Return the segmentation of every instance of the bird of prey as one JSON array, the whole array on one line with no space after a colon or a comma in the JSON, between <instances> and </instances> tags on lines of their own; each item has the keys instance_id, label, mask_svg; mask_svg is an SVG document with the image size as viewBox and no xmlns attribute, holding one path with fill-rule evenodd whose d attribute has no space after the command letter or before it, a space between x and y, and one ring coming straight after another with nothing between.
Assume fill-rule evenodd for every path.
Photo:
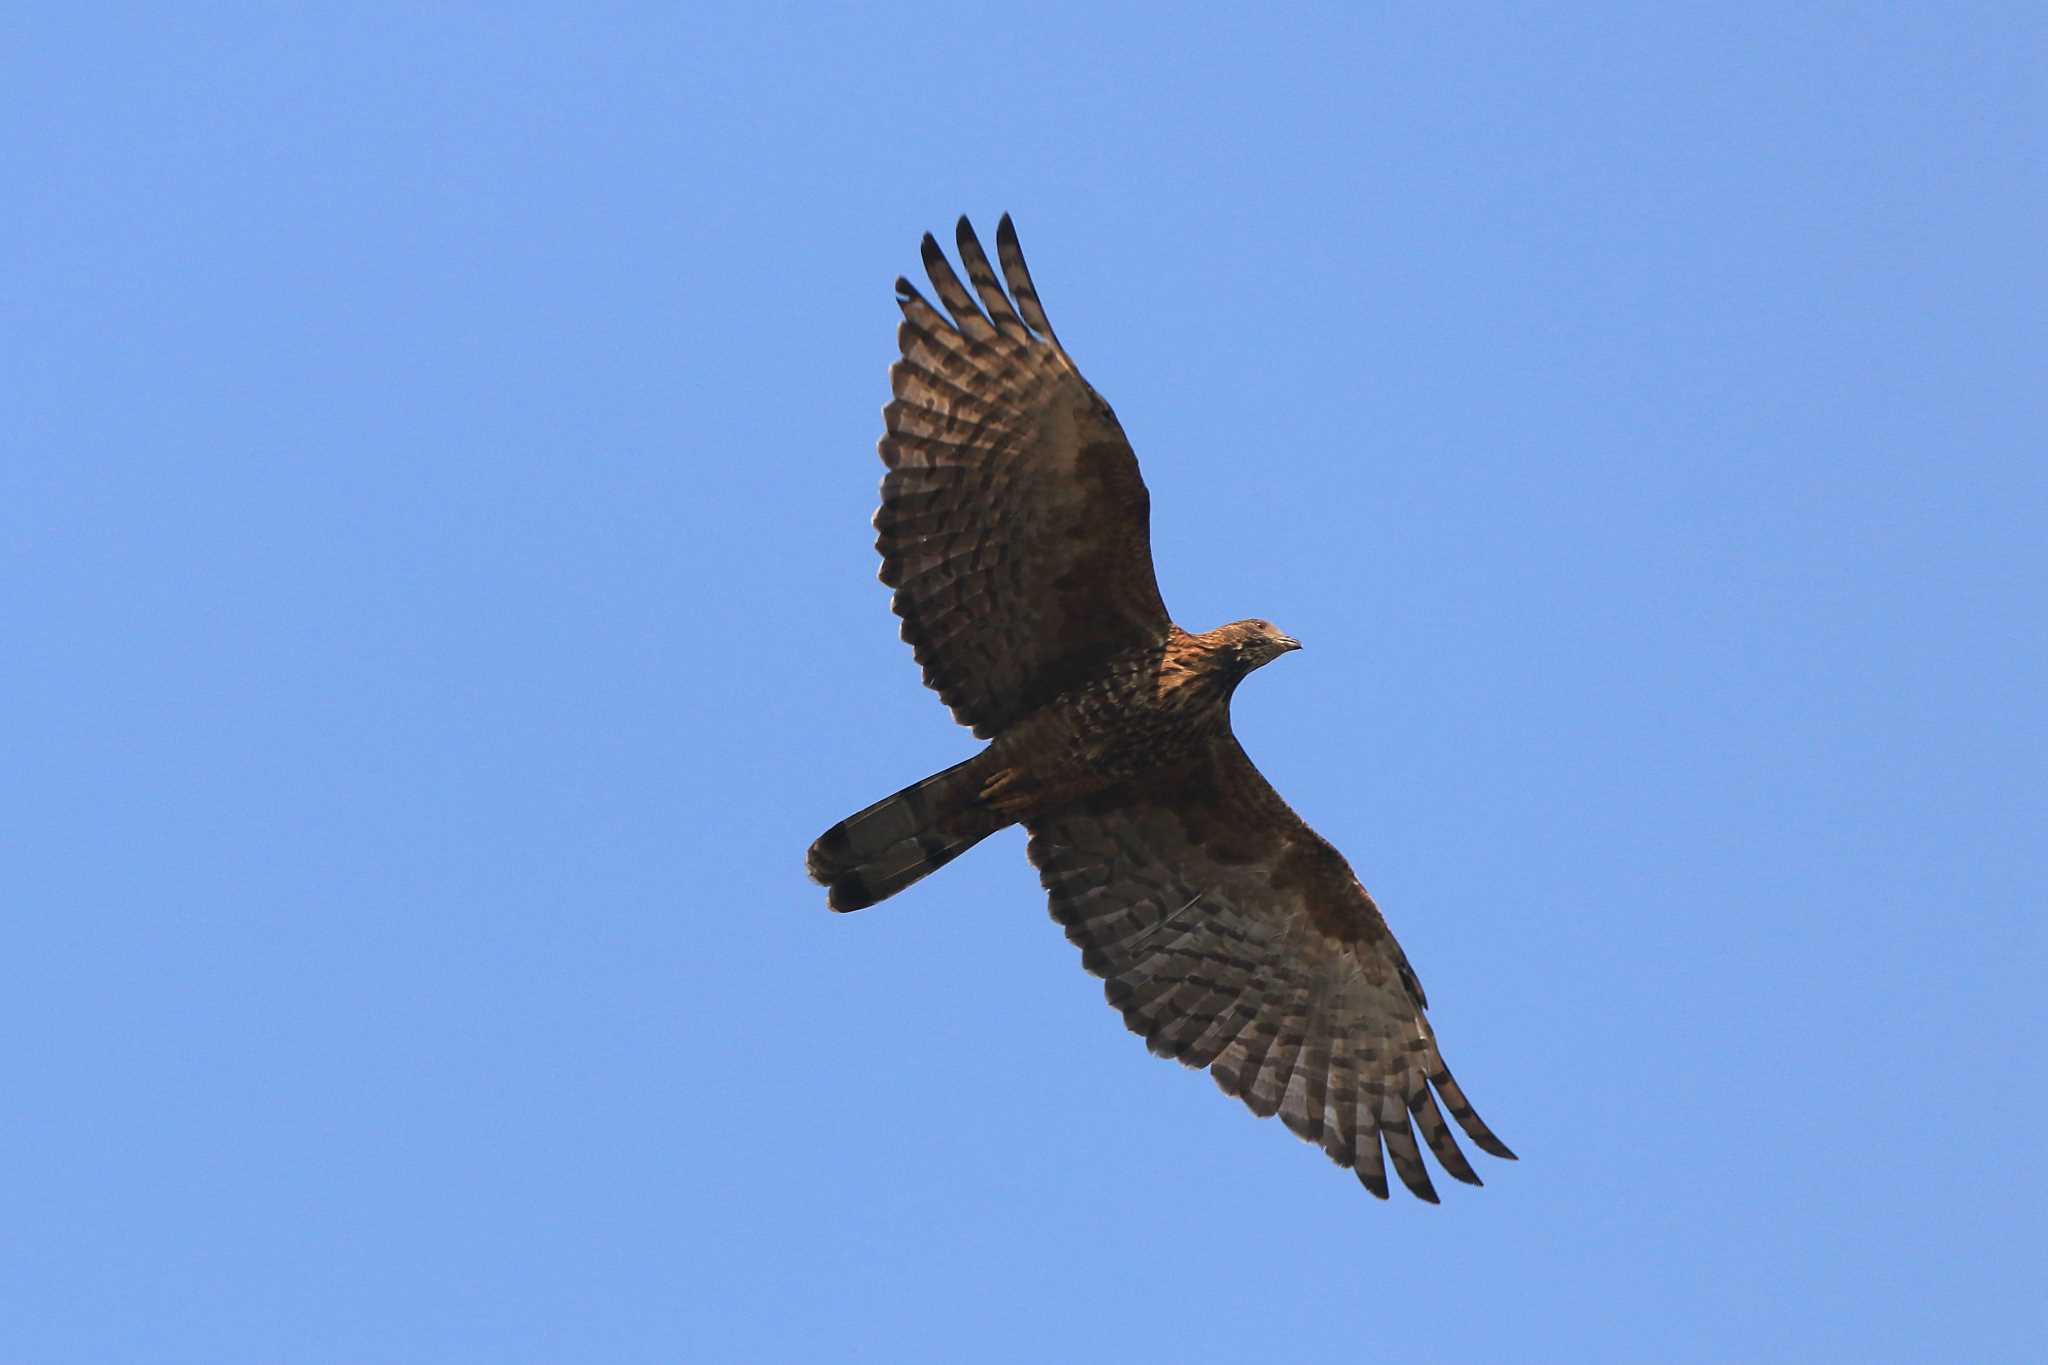
<instances>
[{"instance_id":1,"label":"bird of prey","mask_svg":"<svg viewBox=\"0 0 2048 1365\"><path fill-rule=\"evenodd\" d=\"M1114 411L1085 380L1052 330L1006 214L996 232L1000 277L964 216L956 236L970 291L929 234L921 258L945 315L899 277L899 348L879 451L887 470L875 522L883 579L927 683L986 746L976 756L909 786L828 829L808 851L808 869L838 912L861 909L901 891L996 831L1022 822L1053 913L1128 1025L1154 1053L1207 1069L1222 1089L1320 1148L1382 1199L1389 1193L1383 1151L1409 1191L1437 1202L1415 1131L1453 1178L1480 1184L1445 1115L1489 1154L1514 1157L1474 1112L1440 1056L1421 985L1371 897L1338 851L1306 825L1252 764L1231 731L1229 701L1247 674L1300 646L1270 622L1254 618L1191 634L1168 617L1151 565L1148 492Z\"/></svg>"}]
</instances>

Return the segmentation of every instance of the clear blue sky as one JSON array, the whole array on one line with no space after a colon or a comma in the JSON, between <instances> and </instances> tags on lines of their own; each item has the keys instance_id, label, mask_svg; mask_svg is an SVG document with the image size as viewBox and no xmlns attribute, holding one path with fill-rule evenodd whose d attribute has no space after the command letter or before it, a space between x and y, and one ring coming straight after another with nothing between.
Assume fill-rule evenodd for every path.
<instances>
[{"instance_id":1,"label":"clear blue sky","mask_svg":"<svg viewBox=\"0 0 2048 1365\"><path fill-rule=\"evenodd\" d=\"M1280 19L1143 8L665 6L151 7L171 16L29 4L5 21L0 401L0 701L9 717L1 791L0 1360L73 1361L2021 1360L2040 1356L2048 653L2045 19L2039 6L1306 7ZM1160 581L1184 625L1268 615L1308 644L1239 694L1237 728L1257 762L1373 888L1430 990L1446 1055L1519 1161L1431 1207L1374 1201L1323 1157L1129 1036L1050 919L1014 832L883 907L835 918L801 874L804 846L833 819L970 751L894 636L869 531L899 274L925 230L1013 211L1062 340L1119 411L1152 485Z\"/></svg>"}]
</instances>

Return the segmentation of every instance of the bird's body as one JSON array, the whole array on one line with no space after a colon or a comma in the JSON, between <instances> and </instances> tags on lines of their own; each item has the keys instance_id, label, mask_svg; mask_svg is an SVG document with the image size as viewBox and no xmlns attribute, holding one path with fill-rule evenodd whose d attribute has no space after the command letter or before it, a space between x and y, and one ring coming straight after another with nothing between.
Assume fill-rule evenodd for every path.
<instances>
[{"instance_id":1,"label":"bird's body","mask_svg":"<svg viewBox=\"0 0 2048 1365\"><path fill-rule=\"evenodd\" d=\"M899 279L904 321L881 452L889 469L876 522L885 579L929 684L988 745L980 754L890 796L829 829L811 848L807 864L837 910L857 910L901 891L997 830L1021 822L1058 919L1129 1024L1155 1051L1210 1070L1222 1088L1321 1146L1379 1196L1387 1193L1381 1145L1410 1189L1435 1200L1410 1121L1453 1176L1478 1184L1436 1102L1486 1151L1511 1156L1472 1111L1437 1053L1420 984L1373 902L1340 854L1302 821L1249 762L1229 728L1230 699L1248 673L1299 645L1267 621L1245 620L1195 635L1168 618L1149 561L1149 499L1114 412L1082 379L1050 329L1006 216L997 236L1007 292L964 218L958 241L980 308L928 235L923 257L951 322Z\"/></svg>"},{"instance_id":2,"label":"bird's body","mask_svg":"<svg viewBox=\"0 0 2048 1365\"><path fill-rule=\"evenodd\" d=\"M1099 673L1013 725L991 745L1016 789L1037 788L1048 794L1042 799L1009 798L1004 804L1021 821L1057 811L1062 803L1120 783L1170 780L1175 773L1206 757L1214 743L1229 736L1229 700L1238 682L1257 665L1299 646L1263 621L1245 621L1193 636L1175 627L1163 645L1127 651L1106 661Z\"/></svg>"},{"instance_id":3,"label":"bird's body","mask_svg":"<svg viewBox=\"0 0 2048 1365\"><path fill-rule=\"evenodd\" d=\"M1009 725L975 758L847 819L816 841L809 859L809 872L828 887L830 903L839 911L861 908L907 886L1001 827L1046 818L1106 791L1172 784L1204 769L1219 744L1230 740L1228 704L1237 684L1252 668L1299 646L1265 621L1243 621L1196 636L1172 626L1162 643L1131 648L1101 661L1090 674ZM910 825L898 803L915 803L925 810L915 827L942 830L948 837L911 858L908 848L884 857ZM890 875L872 883L867 878L879 859Z\"/></svg>"}]
</instances>

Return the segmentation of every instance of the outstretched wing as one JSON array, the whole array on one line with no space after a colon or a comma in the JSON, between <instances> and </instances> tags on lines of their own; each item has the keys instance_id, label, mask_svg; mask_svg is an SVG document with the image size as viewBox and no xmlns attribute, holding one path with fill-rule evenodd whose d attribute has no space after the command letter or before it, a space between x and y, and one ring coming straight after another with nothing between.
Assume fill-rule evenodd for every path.
<instances>
[{"instance_id":1,"label":"outstretched wing","mask_svg":"<svg viewBox=\"0 0 2048 1365\"><path fill-rule=\"evenodd\" d=\"M930 234L923 239L923 262L950 321L901 278L896 287L904 316L880 452L888 468L876 521L883 581L896 590L893 605L929 685L976 734L987 738L1095 671L1110 655L1163 640L1171 627L1153 572L1149 543L1149 498L1132 451L1110 407L1083 379L1047 323L1007 214L998 227L997 244L1008 295L964 216L958 224L958 244L979 308Z\"/></svg>"},{"instance_id":2,"label":"outstretched wing","mask_svg":"<svg viewBox=\"0 0 2048 1365\"><path fill-rule=\"evenodd\" d=\"M1513 1153L1480 1121L1446 1067L1424 1012L1425 994L1371 898L1338 852L1306 826L1226 734L1199 768L1138 792L1123 789L1031 825L1030 854L1050 895L1052 913L1083 952L1083 965L1105 980L1108 999L1155 1053L1208 1069L1223 1090L1317 1145L1379 1197L1389 1194L1382 1148L1405 1186L1425 1201L1437 1202L1414 1128L1450 1175L1465 1182L1481 1183L1451 1134L1444 1110L1482 1150L1511 1160Z\"/></svg>"}]
</instances>

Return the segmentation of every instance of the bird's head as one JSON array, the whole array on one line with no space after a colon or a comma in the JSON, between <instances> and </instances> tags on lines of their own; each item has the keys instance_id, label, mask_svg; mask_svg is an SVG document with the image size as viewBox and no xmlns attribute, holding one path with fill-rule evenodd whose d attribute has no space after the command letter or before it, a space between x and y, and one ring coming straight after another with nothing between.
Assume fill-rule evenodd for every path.
<instances>
[{"instance_id":1,"label":"bird's head","mask_svg":"<svg viewBox=\"0 0 2048 1365\"><path fill-rule=\"evenodd\" d=\"M1249 619L1232 623L1219 629L1217 634L1225 637L1225 647L1243 673L1247 673L1287 653L1301 648L1300 643L1269 621L1261 619Z\"/></svg>"}]
</instances>

